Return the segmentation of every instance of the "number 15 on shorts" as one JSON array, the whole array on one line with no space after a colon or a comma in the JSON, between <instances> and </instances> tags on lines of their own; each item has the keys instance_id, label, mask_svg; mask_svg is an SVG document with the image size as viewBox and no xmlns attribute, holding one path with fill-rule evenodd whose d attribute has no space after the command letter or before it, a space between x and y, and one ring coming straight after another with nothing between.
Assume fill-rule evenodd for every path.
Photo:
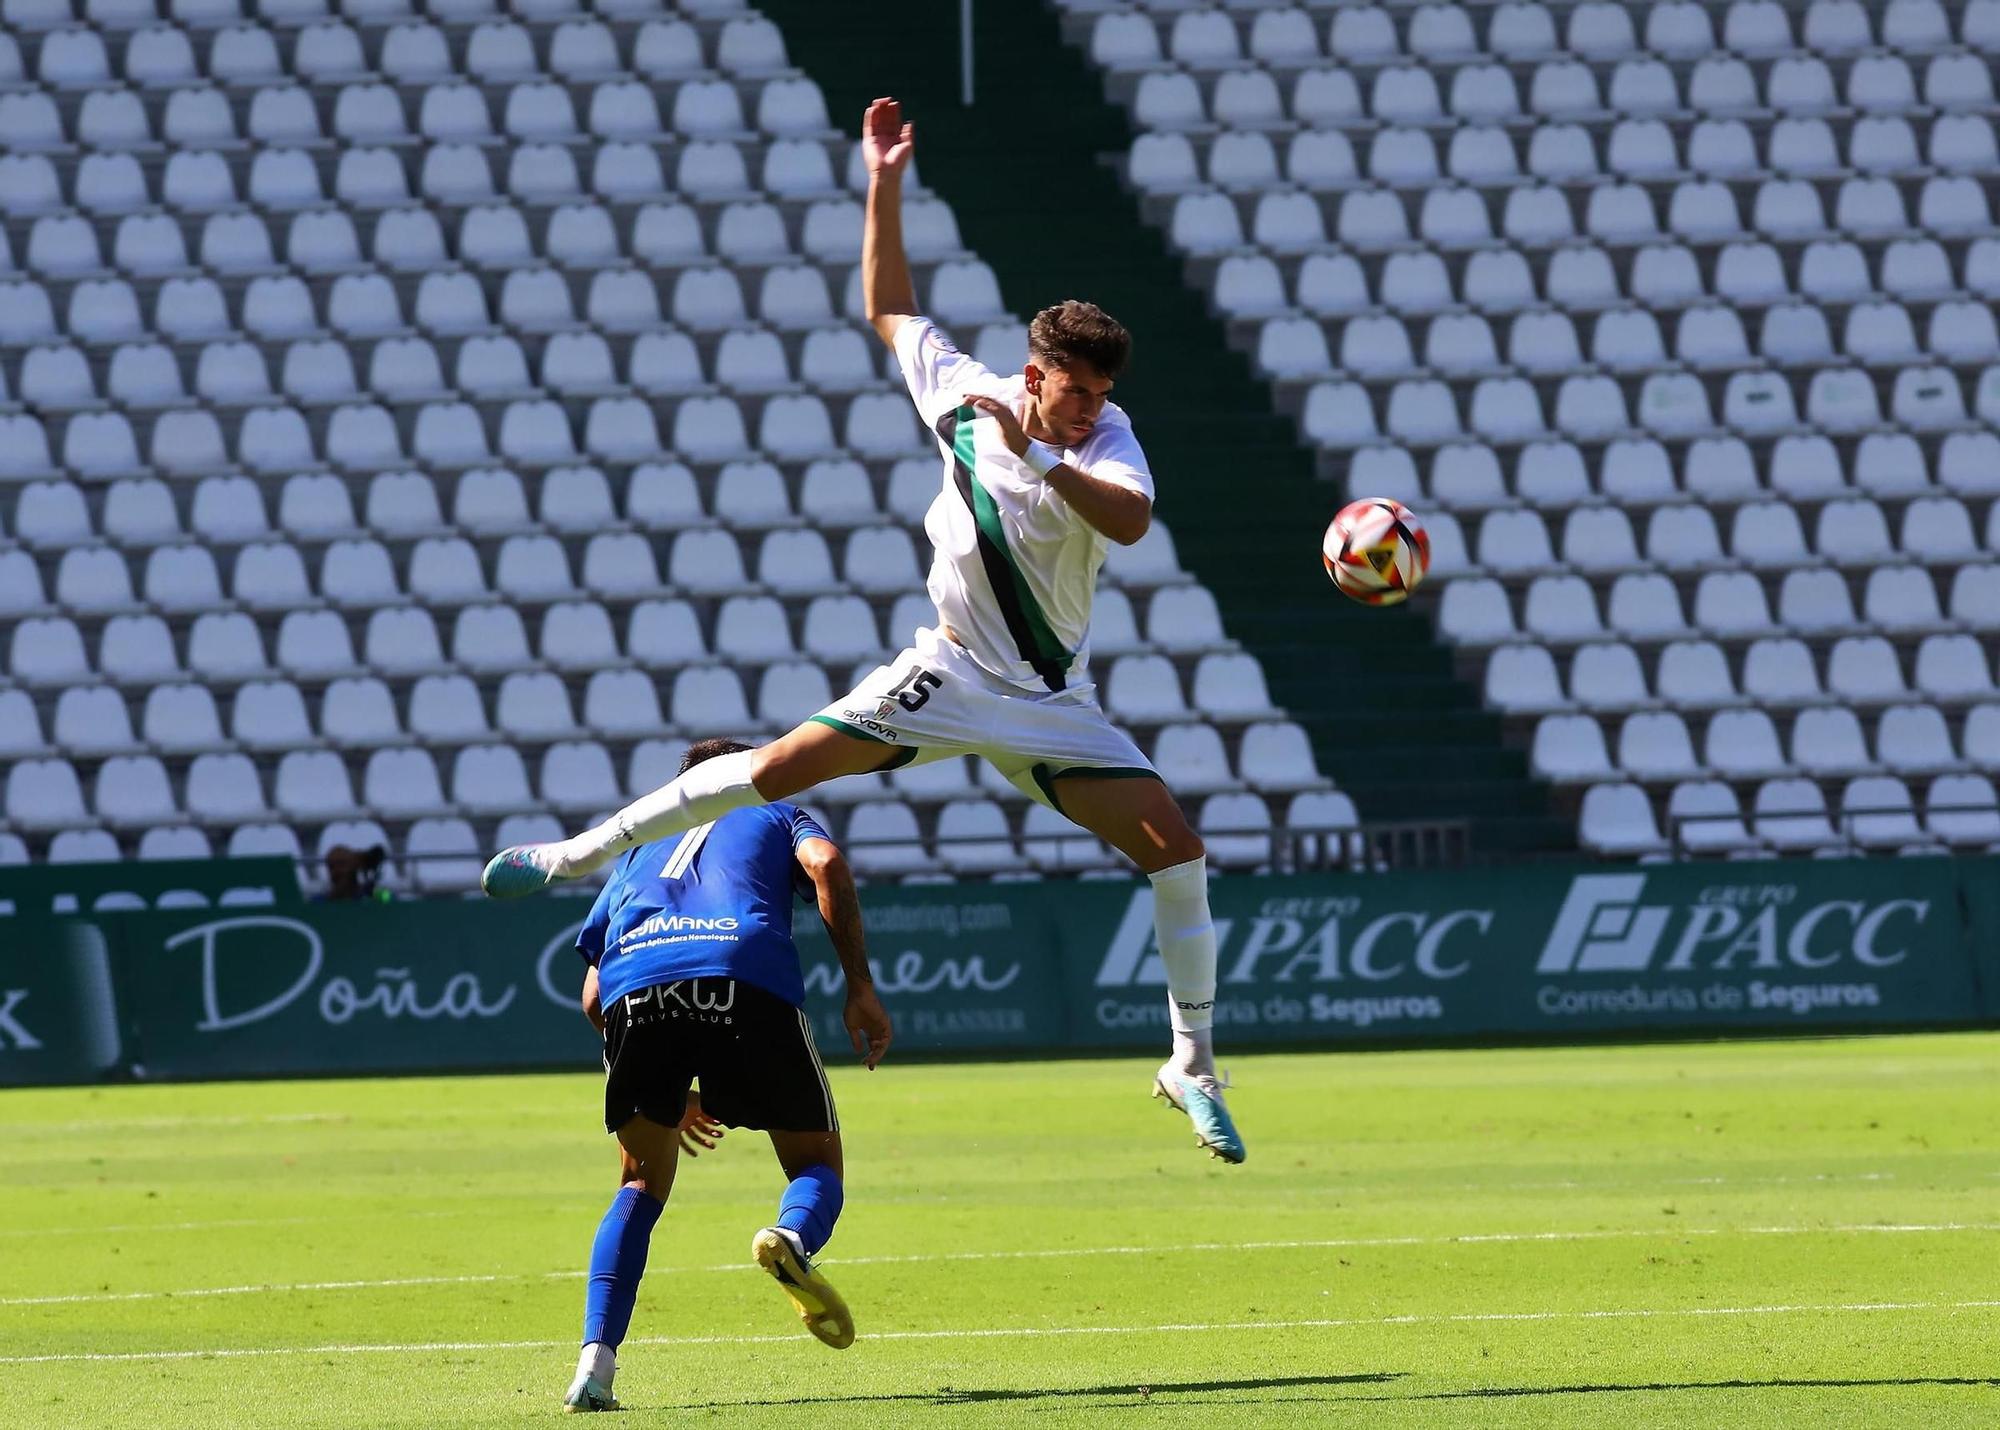
<instances>
[{"instance_id":1,"label":"number 15 on shorts","mask_svg":"<svg viewBox=\"0 0 2000 1430\"><path fill-rule=\"evenodd\" d=\"M886 693L896 699L905 710L913 712L922 708L929 700L931 691L941 687L942 681L937 675L921 667L913 667Z\"/></svg>"}]
</instances>

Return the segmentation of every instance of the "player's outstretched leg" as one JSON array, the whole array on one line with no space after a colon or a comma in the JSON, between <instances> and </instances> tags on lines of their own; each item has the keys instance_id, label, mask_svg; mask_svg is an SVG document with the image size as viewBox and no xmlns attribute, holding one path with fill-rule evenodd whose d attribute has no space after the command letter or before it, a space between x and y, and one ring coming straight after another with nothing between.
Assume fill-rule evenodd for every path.
<instances>
[{"instance_id":1,"label":"player's outstretched leg","mask_svg":"<svg viewBox=\"0 0 2000 1430\"><path fill-rule=\"evenodd\" d=\"M481 877L482 890L491 897L510 898L538 892L554 883L588 876L635 846L717 820L732 810L783 800L829 779L878 769L905 752L810 719L777 740L754 751L727 741L702 741L691 747L677 778L625 807L606 821L567 840L506 848L489 861Z\"/></svg>"},{"instance_id":2,"label":"player's outstretched leg","mask_svg":"<svg viewBox=\"0 0 2000 1430\"><path fill-rule=\"evenodd\" d=\"M715 820L732 810L766 802L751 780L752 751L740 750L701 761L686 769L670 783L638 799L602 823L567 840L506 848L492 858L482 873L481 887L490 897L509 898L537 892L556 882L575 879L596 872L629 848Z\"/></svg>"},{"instance_id":3,"label":"player's outstretched leg","mask_svg":"<svg viewBox=\"0 0 2000 1430\"><path fill-rule=\"evenodd\" d=\"M1156 1074L1153 1094L1189 1116L1197 1142L1213 1156L1232 1163L1243 1163L1247 1154L1222 1095L1225 1085L1215 1076L1212 1025L1216 978L1217 942L1209 906L1205 856L1153 872L1149 877L1154 889L1156 937L1168 979L1170 1023L1173 1031L1173 1053Z\"/></svg>"},{"instance_id":4,"label":"player's outstretched leg","mask_svg":"<svg viewBox=\"0 0 2000 1430\"><path fill-rule=\"evenodd\" d=\"M844 1201L841 1177L834 1167L820 1163L801 1169L786 1189L777 1224L759 1230L752 1239L752 1255L758 1265L776 1280L808 1330L830 1348L845 1349L855 1339L854 1321L844 1299L810 1260L828 1241Z\"/></svg>"}]
</instances>

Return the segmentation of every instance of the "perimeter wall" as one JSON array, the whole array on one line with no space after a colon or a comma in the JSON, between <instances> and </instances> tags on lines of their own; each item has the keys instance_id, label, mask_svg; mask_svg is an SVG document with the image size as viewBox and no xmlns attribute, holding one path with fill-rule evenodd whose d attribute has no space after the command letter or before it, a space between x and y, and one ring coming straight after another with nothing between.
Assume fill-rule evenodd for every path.
<instances>
[{"instance_id":1,"label":"perimeter wall","mask_svg":"<svg viewBox=\"0 0 2000 1430\"><path fill-rule=\"evenodd\" d=\"M1221 947L1217 1016L1226 1046L1356 1047L1366 1043L2000 1025L2000 859L1918 859L1564 867L1217 879L1212 894ZM570 945L588 904L582 899L354 904L303 903L286 869L229 863L43 869L0 890L0 1084L596 1066L597 1043L575 1006L583 968ZM900 1051L980 1053L1159 1047L1166 1007L1146 884L1122 881L866 889L863 900L878 988L896 1020ZM816 919L800 909L811 1010L822 1050L841 1060L840 971Z\"/></svg>"}]
</instances>

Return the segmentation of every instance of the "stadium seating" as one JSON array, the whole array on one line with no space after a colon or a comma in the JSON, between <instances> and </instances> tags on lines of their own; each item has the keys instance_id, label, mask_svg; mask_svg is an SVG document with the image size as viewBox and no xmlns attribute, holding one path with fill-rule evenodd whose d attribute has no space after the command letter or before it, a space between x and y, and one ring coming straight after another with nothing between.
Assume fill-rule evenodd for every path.
<instances>
[{"instance_id":1,"label":"stadium seating","mask_svg":"<svg viewBox=\"0 0 2000 1430\"><path fill-rule=\"evenodd\" d=\"M0 58L0 731L0 857L184 857L191 851L321 854L334 842L386 841L396 882L429 894L470 888L482 849L576 824L669 777L686 739L784 729L903 644L924 604L922 514L938 484L937 458L859 311L860 163L772 25L734 0L586 5L78 6L9 3ZM1109 562L1095 675L1146 746L1185 777L1191 808L1249 866L1286 854L1254 836L1327 782L1159 526ZM1006 874L1106 866L1106 850L1049 828L1003 780L927 785L873 779L820 801L873 876ZM982 358L1018 365L1026 335L943 203L915 182L904 218L921 297ZM1181 42L1203 66L1221 62L1235 23L1212 15ZM1327 805L1316 819L1352 826L1352 806Z\"/></svg>"},{"instance_id":2,"label":"stadium seating","mask_svg":"<svg viewBox=\"0 0 2000 1430\"><path fill-rule=\"evenodd\" d=\"M1434 539L1435 614L1543 776L1568 791L1586 845L1608 855L1940 850L1993 845L2000 812L1978 802L1992 786L1996 625L2000 625L2000 330L2000 231L1992 207L2000 6L1915 0L1693 3L1229 4L1060 0L1066 34L1091 57L1139 130L1125 177L1306 436L1353 495L1390 494L1421 509Z\"/></svg>"}]
</instances>

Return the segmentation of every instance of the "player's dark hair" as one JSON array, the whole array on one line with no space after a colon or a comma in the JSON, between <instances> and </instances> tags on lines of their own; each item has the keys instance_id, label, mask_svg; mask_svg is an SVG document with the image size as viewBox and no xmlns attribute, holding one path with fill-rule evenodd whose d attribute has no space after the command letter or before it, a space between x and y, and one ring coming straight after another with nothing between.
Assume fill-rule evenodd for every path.
<instances>
[{"instance_id":1,"label":"player's dark hair","mask_svg":"<svg viewBox=\"0 0 2000 1430\"><path fill-rule=\"evenodd\" d=\"M1129 360L1131 348L1130 331L1094 304L1074 298L1038 311L1030 324L1028 345L1031 358L1040 365L1059 367L1081 362L1108 379L1117 378Z\"/></svg>"},{"instance_id":2,"label":"player's dark hair","mask_svg":"<svg viewBox=\"0 0 2000 1430\"><path fill-rule=\"evenodd\" d=\"M678 772L683 774L695 766L707 760L729 754L747 751L752 747L724 738L710 738L692 743L682 757Z\"/></svg>"}]
</instances>

